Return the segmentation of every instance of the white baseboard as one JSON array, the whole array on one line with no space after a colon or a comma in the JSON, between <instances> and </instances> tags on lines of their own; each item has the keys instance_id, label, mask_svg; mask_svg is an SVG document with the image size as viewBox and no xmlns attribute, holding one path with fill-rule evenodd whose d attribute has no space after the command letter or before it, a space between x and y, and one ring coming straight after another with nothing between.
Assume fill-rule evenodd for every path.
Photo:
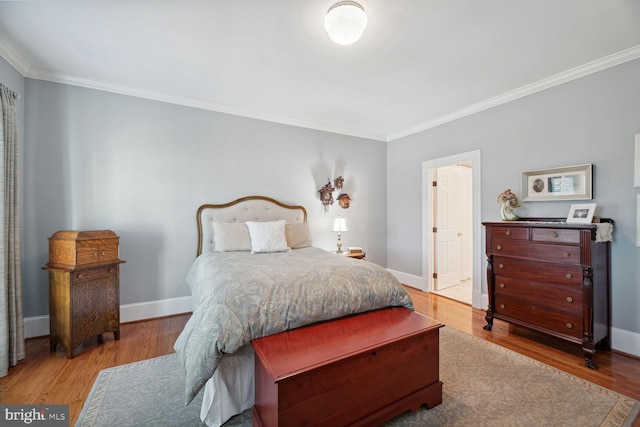
<instances>
[{"instance_id":1,"label":"white baseboard","mask_svg":"<svg viewBox=\"0 0 640 427\"><path fill-rule=\"evenodd\" d=\"M611 335L611 342L612 348L618 351L638 357L640 357L640 333L633 332L613 327L612 326Z\"/></svg>"},{"instance_id":2,"label":"white baseboard","mask_svg":"<svg viewBox=\"0 0 640 427\"><path fill-rule=\"evenodd\" d=\"M120 315L122 323L131 322L153 318L169 316L193 311L192 297L188 296L142 303L126 304L121 306ZM640 333L633 332L613 327L611 333L611 344L613 349L633 356L640 357ZM24 319L25 338L29 338L49 335L49 316L35 316ZM402 283L421 290L426 284L426 279L421 277L392 270L387 270L392 274ZM486 302L487 295L483 294L483 302Z\"/></svg>"},{"instance_id":3,"label":"white baseboard","mask_svg":"<svg viewBox=\"0 0 640 427\"><path fill-rule=\"evenodd\" d=\"M120 305L120 321L123 323L131 322L153 318L169 316L193 311L192 296L174 298L140 303ZM49 316L36 316L24 318L24 324L25 338L29 338L49 335L50 330L49 325Z\"/></svg>"},{"instance_id":4,"label":"white baseboard","mask_svg":"<svg viewBox=\"0 0 640 427\"><path fill-rule=\"evenodd\" d=\"M394 270L388 269L387 271L397 278L401 283L416 289L423 290L427 289L428 283L427 279L423 277L410 274Z\"/></svg>"}]
</instances>

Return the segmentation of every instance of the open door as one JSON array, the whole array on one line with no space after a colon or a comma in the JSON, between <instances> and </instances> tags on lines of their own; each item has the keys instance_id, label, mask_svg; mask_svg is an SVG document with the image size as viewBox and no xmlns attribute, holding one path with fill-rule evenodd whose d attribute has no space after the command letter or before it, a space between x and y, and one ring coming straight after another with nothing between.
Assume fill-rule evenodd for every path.
<instances>
[{"instance_id":1,"label":"open door","mask_svg":"<svg viewBox=\"0 0 640 427\"><path fill-rule=\"evenodd\" d=\"M436 178L434 182L437 201L436 205L434 235L435 246L434 251L436 266L434 278L435 282L434 290L441 290L459 284L461 279L462 248L463 224L461 224L462 215L461 192L461 173L455 166L447 166L436 169Z\"/></svg>"}]
</instances>

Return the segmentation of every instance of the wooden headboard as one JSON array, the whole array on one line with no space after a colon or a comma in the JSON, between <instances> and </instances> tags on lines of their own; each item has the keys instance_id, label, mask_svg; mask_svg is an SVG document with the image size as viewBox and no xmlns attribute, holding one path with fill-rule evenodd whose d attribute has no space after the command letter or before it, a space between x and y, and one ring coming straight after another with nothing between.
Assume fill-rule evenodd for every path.
<instances>
[{"instance_id":1,"label":"wooden headboard","mask_svg":"<svg viewBox=\"0 0 640 427\"><path fill-rule=\"evenodd\" d=\"M198 231L198 246L197 255L213 250L214 245L213 234L213 222L235 222L258 221L269 221L284 220L288 223L302 223L307 221L307 213L304 206L288 205L264 196L248 196L223 204L204 204L198 208L196 216Z\"/></svg>"}]
</instances>

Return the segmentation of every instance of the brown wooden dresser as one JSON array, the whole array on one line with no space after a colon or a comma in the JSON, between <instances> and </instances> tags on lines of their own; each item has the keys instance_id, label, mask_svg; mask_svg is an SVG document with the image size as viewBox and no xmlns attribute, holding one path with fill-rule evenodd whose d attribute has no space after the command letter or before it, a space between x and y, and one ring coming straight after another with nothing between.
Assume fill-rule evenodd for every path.
<instances>
[{"instance_id":1,"label":"brown wooden dresser","mask_svg":"<svg viewBox=\"0 0 640 427\"><path fill-rule=\"evenodd\" d=\"M596 348L610 350L611 315L610 310L610 242L597 239L598 224L569 224L558 218L523 218L517 221L505 222L482 222L486 229L486 252L488 257L487 276L489 303L486 315L487 325L483 328L491 331L494 318L520 325L569 341L581 344L584 354L586 366L593 369L599 368L593 358ZM613 225L613 220L601 218L599 222Z\"/></svg>"},{"instance_id":2,"label":"brown wooden dresser","mask_svg":"<svg viewBox=\"0 0 640 427\"><path fill-rule=\"evenodd\" d=\"M102 333L113 332L116 340L120 338L119 264L124 263L119 257L119 238L113 231L101 230L97 231L58 231L49 238L49 262L42 268L49 271L50 325L50 348L53 353L58 343L64 346L68 358L73 358L73 351L76 346L94 336L102 343Z\"/></svg>"}]
</instances>

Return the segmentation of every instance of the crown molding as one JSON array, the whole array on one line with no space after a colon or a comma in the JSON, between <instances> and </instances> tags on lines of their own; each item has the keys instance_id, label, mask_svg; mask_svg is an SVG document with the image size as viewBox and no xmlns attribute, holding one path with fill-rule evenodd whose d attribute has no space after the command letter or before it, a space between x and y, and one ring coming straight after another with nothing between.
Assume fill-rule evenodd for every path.
<instances>
[{"instance_id":1,"label":"crown molding","mask_svg":"<svg viewBox=\"0 0 640 427\"><path fill-rule=\"evenodd\" d=\"M387 142L389 142L433 128L444 124L512 101L568 82L636 59L640 58L640 44L635 46L563 72L480 102L420 124L387 136Z\"/></svg>"},{"instance_id":2,"label":"crown molding","mask_svg":"<svg viewBox=\"0 0 640 427\"><path fill-rule=\"evenodd\" d=\"M357 137L386 142L386 136L369 132L337 127L331 125L301 120L284 116L276 115L218 103L197 98L168 94L160 92L93 80L38 68L32 68L26 77L42 80L87 88L157 101L217 112L254 119L321 131Z\"/></svg>"},{"instance_id":3,"label":"crown molding","mask_svg":"<svg viewBox=\"0 0 640 427\"><path fill-rule=\"evenodd\" d=\"M93 80L32 67L11 46L6 40L6 36L0 31L0 55L24 77L82 87L130 96L222 113L298 127L379 141L391 142L512 101L624 63L640 58L640 44L621 51L502 94L397 132L385 135L358 130L344 128L261 112L191 97L181 96Z\"/></svg>"},{"instance_id":4,"label":"crown molding","mask_svg":"<svg viewBox=\"0 0 640 427\"><path fill-rule=\"evenodd\" d=\"M19 73L25 78L29 73L31 68L29 64L16 52L6 40L6 36L0 31L0 55Z\"/></svg>"}]
</instances>

